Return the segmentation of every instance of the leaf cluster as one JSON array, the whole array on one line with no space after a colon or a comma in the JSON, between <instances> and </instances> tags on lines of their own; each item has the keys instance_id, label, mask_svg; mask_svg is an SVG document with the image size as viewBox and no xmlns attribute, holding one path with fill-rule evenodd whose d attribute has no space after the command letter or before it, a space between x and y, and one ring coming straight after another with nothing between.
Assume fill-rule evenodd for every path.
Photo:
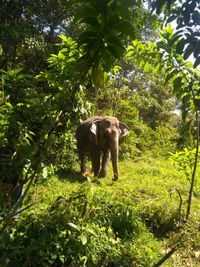
<instances>
[{"instance_id":1,"label":"leaf cluster","mask_svg":"<svg viewBox=\"0 0 200 267\"><path fill-rule=\"evenodd\" d=\"M101 2L101 5L98 5L98 1L95 0L91 1L74 1L79 3L83 7L75 17L75 21L83 24L84 28L84 32L80 35L78 39L78 43L84 47L83 59L87 58L88 61L93 63L102 65L103 69L108 70L112 66L116 59L120 58L123 54L125 50L123 39L129 36L133 38L135 33L134 34L134 29L130 23L131 15L130 8L133 4L129 1L122 0L116 1L105 0ZM135 2L135 5L139 8L141 4L140 2Z\"/></svg>"},{"instance_id":2,"label":"leaf cluster","mask_svg":"<svg viewBox=\"0 0 200 267\"><path fill-rule=\"evenodd\" d=\"M184 59L188 59L190 55L194 55L193 56L195 60L194 67L198 66L200 62L200 42L199 38L200 34L199 35L200 13L200 6L199 1L195 0L187 1L181 1L181 3L178 1L164 0L160 1L156 0L152 2L152 9L159 13L164 12L166 24L174 21L176 22L176 38L179 40L177 44L177 53L183 55Z\"/></svg>"},{"instance_id":3,"label":"leaf cluster","mask_svg":"<svg viewBox=\"0 0 200 267\"><path fill-rule=\"evenodd\" d=\"M169 25L160 35L160 40L156 44L151 42L147 44L141 43L143 42L134 41L132 46L129 47L127 53L127 57L131 58L138 61L139 66L146 71L152 70L154 72L161 71L165 72L165 84L172 81L173 87L173 93L178 99L182 99L185 103L190 104L191 109L194 111L194 104L198 109L198 89L199 85L198 76L198 70L194 70L191 63L184 60L181 55L177 54L176 49L177 39L173 32L172 28Z\"/></svg>"}]
</instances>

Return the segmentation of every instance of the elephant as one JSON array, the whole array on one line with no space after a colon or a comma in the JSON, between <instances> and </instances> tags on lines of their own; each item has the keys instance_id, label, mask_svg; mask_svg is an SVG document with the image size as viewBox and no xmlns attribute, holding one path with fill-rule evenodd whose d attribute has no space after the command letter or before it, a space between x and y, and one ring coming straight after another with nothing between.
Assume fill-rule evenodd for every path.
<instances>
[{"instance_id":1,"label":"elephant","mask_svg":"<svg viewBox=\"0 0 200 267\"><path fill-rule=\"evenodd\" d=\"M116 181L119 175L118 172L118 165L119 143L119 139L124 136L128 134L130 131L129 127L125 124L119 121L116 117L106 116L92 116L86 120L81 123L77 128L76 133L77 145L77 149L79 154L81 165L81 172L82 174L86 171L85 160L87 154L89 153L91 157L92 166L92 170L95 176L102 177L100 178L106 177L107 171L108 162L111 154L112 165L113 169L114 176L113 180ZM102 165L100 163L101 159L102 154ZM101 166L101 171L100 168L100 164Z\"/></svg>"}]
</instances>

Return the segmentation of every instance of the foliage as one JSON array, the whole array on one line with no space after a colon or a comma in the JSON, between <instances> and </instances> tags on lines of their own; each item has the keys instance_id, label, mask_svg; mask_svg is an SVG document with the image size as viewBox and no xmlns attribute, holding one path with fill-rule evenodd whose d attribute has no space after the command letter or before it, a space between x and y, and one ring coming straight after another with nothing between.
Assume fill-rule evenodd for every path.
<instances>
[{"instance_id":1,"label":"foliage","mask_svg":"<svg viewBox=\"0 0 200 267\"><path fill-rule=\"evenodd\" d=\"M176 44L177 40L174 36L172 28L169 25L163 32L160 36L160 41L156 45L149 41L149 46L139 43L138 50L130 47L127 55L135 59L138 55L139 49L147 59L148 61L140 60L140 67L144 67L144 70L147 71L151 68L150 61L152 61L154 67L154 71L158 71L158 69L162 68L162 70L165 70L166 74L165 82L172 81L173 83L173 92L176 97L182 101L182 113L183 121L186 122L186 115L191 112L196 115L194 120L196 128L195 134L196 142L196 147L195 158L193 168L191 175L191 180L188 201L188 206L187 210L186 219L189 218L196 174L197 165L198 161L199 137L199 80L198 78L199 74L199 70L194 70L191 64L183 60L182 56L178 55L176 51ZM191 124L186 123L187 126Z\"/></svg>"},{"instance_id":2,"label":"foliage","mask_svg":"<svg viewBox=\"0 0 200 267\"><path fill-rule=\"evenodd\" d=\"M88 178L89 182L82 179L74 173L66 174L61 179L61 175L51 177L44 183L35 185L32 189L32 194L29 203L33 202L34 206L19 217L6 232L1 240L1 264L5 266L13 263L23 266L60 266L64 265L107 266L145 266L152 265L178 240L177 231L181 228L183 210L187 196L186 181L168 161L161 160L148 157L142 157L133 162L128 160L120 162L121 177L117 183L111 183L112 173L110 167L107 179ZM189 255L198 251L199 241L197 235L198 207L199 195L196 193L194 205L194 221L190 221L190 227L183 228L184 237L176 256L163 266L173 266L178 261L181 266L186 266L185 257L194 264L198 259ZM179 196L175 190L182 192L183 206L179 210Z\"/></svg>"},{"instance_id":3,"label":"foliage","mask_svg":"<svg viewBox=\"0 0 200 267\"><path fill-rule=\"evenodd\" d=\"M193 172L193 168L195 160L196 149L192 149L184 148L184 150L178 151L175 153L170 153L170 160L174 166L178 169L181 175L186 178L189 183L191 182L191 173ZM198 194L199 182L199 176L197 176L195 181L194 188L194 194ZM197 167L198 169L199 167L199 162Z\"/></svg>"},{"instance_id":4,"label":"foliage","mask_svg":"<svg viewBox=\"0 0 200 267\"><path fill-rule=\"evenodd\" d=\"M69 20L73 14L73 9L71 9L69 4L64 1L59 1L55 0L49 1L42 1L38 0L33 2L27 1L18 2L14 0L10 2L3 0L2 5L0 19L1 42L3 53L0 62L1 68L5 68L8 66L15 68L22 66L34 74L38 72L38 71L47 67L46 60L52 50L56 52L57 50L54 44L58 42L58 35L64 31L70 31L70 25L66 26L65 20Z\"/></svg>"},{"instance_id":5,"label":"foliage","mask_svg":"<svg viewBox=\"0 0 200 267\"><path fill-rule=\"evenodd\" d=\"M177 151L176 153L172 154L171 155L171 161L178 166L179 170L184 172L185 175L188 180L189 178L193 168L195 156L195 149L191 150L190 150L186 148L185 147L183 151Z\"/></svg>"},{"instance_id":6,"label":"foliage","mask_svg":"<svg viewBox=\"0 0 200 267\"><path fill-rule=\"evenodd\" d=\"M1 138L1 149L11 151L9 163L1 163L1 169L10 168L1 173L1 181L10 183L14 185L19 179L24 183L31 179L32 180L36 178L45 166L45 164L56 164L57 162L52 156L54 148L58 147L59 141L55 136L60 136L60 141L65 135L67 145L62 149L67 149L66 154L74 147L74 139L71 132L64 132L64 130L71 128L71 122L76 120L80 109L84 110L82 101L80 94L76 93L76 97L74 96L71 106L70 113L61 109L68 102L58 102L58 91L54 89L49 89L47 93L36 87L38 83L48 84L44 79L39 81L35 79L30 75L24 74L22 68L6 71L2 70L1 97L1 123L2 127ZM8 158L4 152L3 157ZM49 83L52 87L50 78ZM71 99L67 101L70 103Z\"/></svg>"},{"instance_id":7,"label":"foliage","mask_svg":"<svg viewBox=\"0 0 200 267\"><path fill-rule=\"evenodd\" d=\"M27 265L32 266L44 266L48 265L53 266L81 264L89 266L108 266L112 265L117 266L141 266L143 264L154 261L158 247L142 222L137 217L136 213L132 208L109 199L97 189L89 184L87 184L66 198L60 196L56 200L44 215L39 217L32 214L21 220L16 229L12 229L4 234L1 244L1 264L17 264L23 266ZM137 247L146 243L147 247L144 252L145 261L142 252Z\"/></svg>"},{"instance_id":8,"label":"foliage","mask_svg":"<svg viewBox=\"0 0 200 267\"><path fill-rule=\"evenodd\" d=\"M127 53L128 58L132 58L132 60L137 61L140 66L145 71L150 71L150 69L154 72L161 71L165 73L165 84L171 81L173 88L173 93L178 99L182 101L182 118L185 125L185 131L187 131L191 125L191 121L187 120L187 115L199 108L198 99L198 92L199 84L198 77L199 73L198 69L194 70L191 63L183 60L182 56L178 55L176 52L175 45L177 41L170 26L168 26L160 35L160 39L156 44L148 41L148 45L138 41L134 41L132 46L129 47Z\"/></svg>"},{"instance_id":9,"label":"foliage","mask_svg":"<svg viewBox=\"0 0 200 267\"><path fill-rule=\"evenodd\" d=\"M85 29L84 33L81 34L78 39L79 44L83 45L85 54L83 55L82 60L87 60L90 65L95 63L96 67L99 65L103 67L103 69L108 70L112 66L116 59L121 57L125 49L123 43L123 38L129 36L134 37L134 30L130 22L130 11L129 7L132 6L131 2L122 0L115 2L106 0L102 2L100 7L97 0L93 0L91 1L85 1L83 4L82 1L75 1L82 4L82 8L79 12L74 20L84 24ZM140 2L136 2L134 7L139 9L140 5Z\"/></svg>"},{"instance_id":10,"label":"foliage","mask_svg":"<svg viewBox=\"0 0 200 267\"><path fill-rule=\"evenodd\" d=\"M171 87L162 87L162 79L172 84L174 94L182 103L182 115L185 125L192 125L186 116L199 111L199 69L194 70L192 65L184 60L193 54L196 60L194 66L199 66L199 42L196 27L199 19L197 1L191 1L178 5L167 1L170 14L164 11L166 1L151 1L158 14L162 9L168 17L168 22L177 19L177 32L173 33L169 25L160 35L158 43L148 42L148 47L138 40L156 39L155 25L160 25L143 5L143 1L103 0L100 5L98 0L38 1L3 1L0 13L0 30L2 38L0 42L1 66L0 111L0 153L3 158L0 163L0 181L16 184L16 180L20 180L26 187L20 199L27 206L18 211L19 202L15 203L10 210L4 209L2 200L1 222L0 265L41 266L141 266L153 265L161 255L160 242L152 235L165 238L169 232L180 230L182 221L182 206L187 198L186 186L176 183L172 174L168 172L168 166L164 170L158 167L159 162L151 161L149 150L154 154L166 154L167 150L175 148L172 139L175 133L173 110L175 105L171 99ZM122 172L124 177L130 176L126 183L108 185L105 181L86 182L83 187L79 187L80 177L72 174L76 164L74 130L80 119L94 112L114 115L129 125L132 132L122 145L122 158L128 155L132 158L143 153L148 159L148 166L139 162L141 169L134 165L135 171L128 172L134 162L129 162ZM71 187L78 189L69 194L66 180L61 182L50 176L59 173L59 179L66 178L64 169L71 167L71 173L66 175L71 181ZM132 68L127 60L120 61L130 40L138 38L128 48L127 57L135 62ZM179 152L185 167L189 166L190 155L183 155ZM41 189L40 202L32 208L32 203L38 198L37 187ZM153 67L153 75L145 74L138 68L142 66L145 73ZM20 218L14 221L13 215L24 211ZM161 76L155 75L160 70ZM194 199L198 196L198 188ZM179 204L182 196L184 201Z\"/></svg>"},{"instance_id":11,"label":"foliage","mask_svg":"<svg viewBox=\"0 0 200 267\"><path fill-rule=\"evenodd\" d=\"M200 14L199 16L200 6L199 1L195 0L187 1L155 0L152 0L150 4L153 10L156 10L157 14L163 12L165 16L165 23L175 22L176 26L175 39L178 40L176 46L176 52L184 57L185 61L192 54L195 60L194 67L198 66L200 62L200 45L199 34Z\"/></svg>"}]
</instances>

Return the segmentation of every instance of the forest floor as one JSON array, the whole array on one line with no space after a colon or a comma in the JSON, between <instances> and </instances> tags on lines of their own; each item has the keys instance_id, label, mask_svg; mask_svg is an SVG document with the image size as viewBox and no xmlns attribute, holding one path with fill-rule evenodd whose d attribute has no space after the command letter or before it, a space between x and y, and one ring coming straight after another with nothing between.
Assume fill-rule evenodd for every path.
<instances>
[{"instance_id":1,"label":"forest floor","mask_svg":"<svg viewBox=\"0 0 200 267\"><path fill-rule=\"evenodd\" d=\"M169 259L164 262L161 266L172 267L183 267L187 266L192 267L200 266L200 211L199 207L200 199L200 179L198 174L196 179L190 217L186 224L184 223L186 213L189 188L190 184L183 171L178 171L176 167L167 159L144 157L133 160L124 160L119 162L120 179L116 182L112 182L112 171L110 162L107 177L102 179L93 177L91 174L86 177L81 177L77 171L78 167L73 171L64 170L49 178L34 186L32 198L34 205L32 212L36 214L40 214L56 201L61 196L67 198L74 192L78 192L84 185L89 183L92 191L92 195L99 196L100 201L105 198L110 203L116 203L131 208L146 227L146 231L145 242L134 239L139 246L133 253L140 254L140 258L147 254L151 258L155 258L157 262L167 253L172 249L174 245L178 244L176 250ZM118 223L124 228L129 227L128 220L122 218ZM149 263L143 263L141 259L135 266L147 266ZM157 245L161 254L155 256L156 250ZM130 247L133 242L129 240ZM120 239L119 229L117 233ZM152 263L148 266L153 266Z\"/></svg>"}]
</instances>

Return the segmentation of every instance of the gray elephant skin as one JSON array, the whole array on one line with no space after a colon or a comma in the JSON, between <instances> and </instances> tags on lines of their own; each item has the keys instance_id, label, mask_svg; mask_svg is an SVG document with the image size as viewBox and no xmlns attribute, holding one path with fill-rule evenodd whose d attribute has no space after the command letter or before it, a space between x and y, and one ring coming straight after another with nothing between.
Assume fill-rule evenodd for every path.
<instances>
[{"instance_id":1,"label":"gray elephant skin","mask_svg":"<svg viewBox=\"0 0 200 267\"><path fill-rule=\"evenodd\" d=\"M81 173L86 172L86 168L85 163L86 159L86 155L89 154L91 158L92 166L92 171L94 172L94 176L102 177L106 177L108 162L111 154L112 165L114 176L113 180L116 181L119 175L118 172L118 165L119 143L119 139L128 134L130 130L127 125L119 121L116 117L104 116L93 116L82 122L78 127L76 132L77 146L78 151L81 163ZM102 162L100 165L101 158L102 156ZM101 169L99 168L101 164Z\"/></svg>"}]
</instances>

